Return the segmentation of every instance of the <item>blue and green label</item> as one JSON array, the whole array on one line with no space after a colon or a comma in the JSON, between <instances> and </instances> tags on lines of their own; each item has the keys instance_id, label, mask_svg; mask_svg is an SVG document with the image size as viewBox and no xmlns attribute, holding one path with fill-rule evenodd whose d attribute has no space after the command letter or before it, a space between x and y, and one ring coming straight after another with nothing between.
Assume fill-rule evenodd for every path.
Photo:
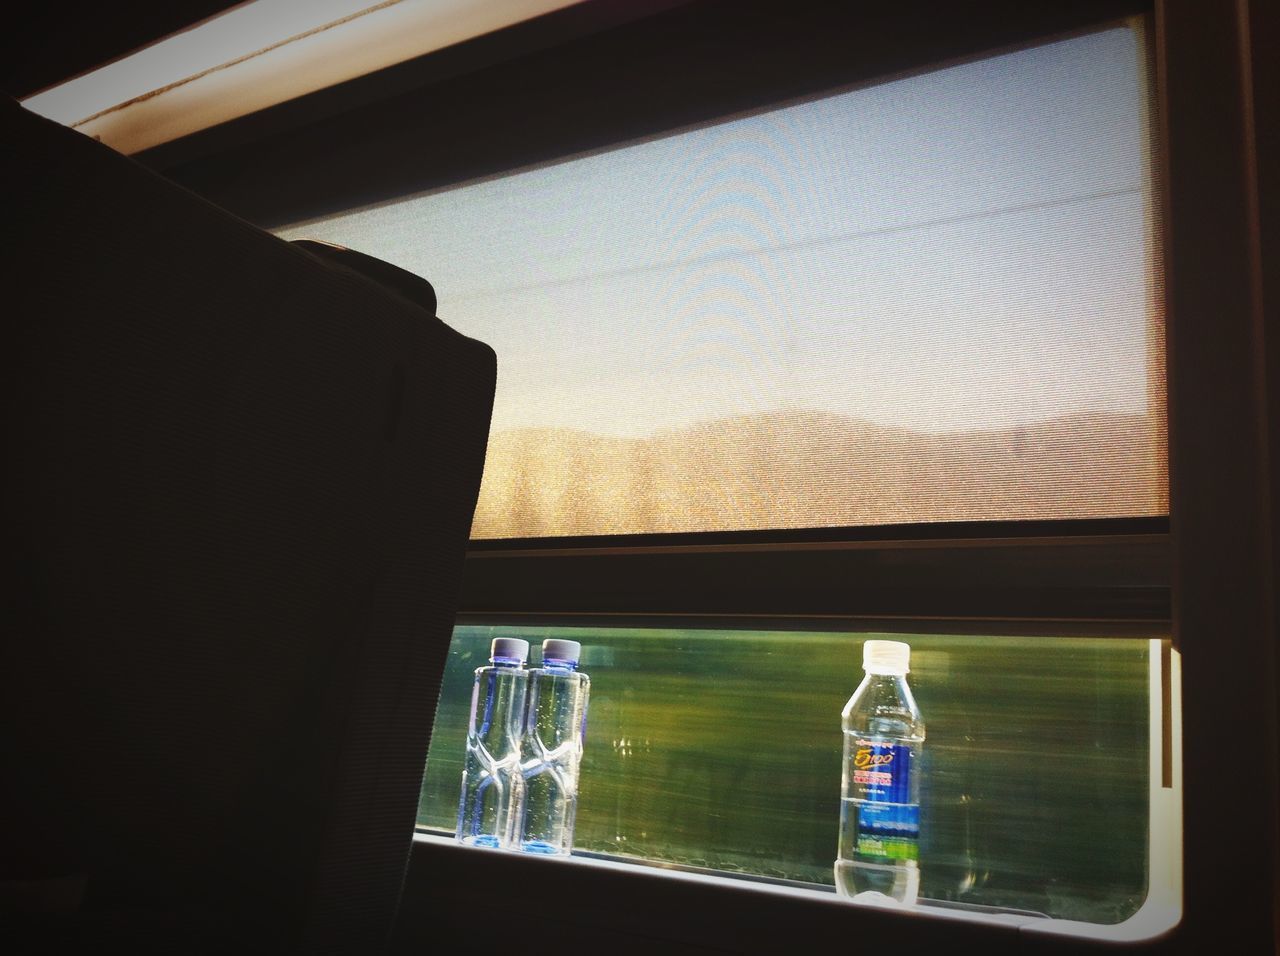
<instances>
[{"instance_id":1,"label":"blue and green label","mask_svg":"<svg viewBox=\"0 0 1280 956\"><path fill-rule=\"evenodd\" d=\"M918 860L919 806L911 802L911 781L913 753L909 746L870 739L858 739L850 753L850 795L857 803L857 824L854 850L858 856L879 860Z\"/></svg>"}]
</instances>

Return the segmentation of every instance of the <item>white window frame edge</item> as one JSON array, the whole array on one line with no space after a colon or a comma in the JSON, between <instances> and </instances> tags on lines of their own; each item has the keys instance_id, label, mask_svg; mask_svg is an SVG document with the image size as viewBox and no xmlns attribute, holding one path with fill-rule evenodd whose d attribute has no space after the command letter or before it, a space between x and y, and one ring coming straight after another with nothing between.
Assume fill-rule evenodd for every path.
<instances>
[{"instance_id":1,"label":"white window frame edge","mask_svg":"<svg viewBox=\"0 0 1280 956\"><path fill-rule=\"evenodd\" d=\"M1175 928L1181 920L1183 904L1183 829L1181 656L1175 648L1169 655L1171 787L1162 786L1163 721L1161 640L1152 638L1149 642L1149 745L1148 889L1146 899L1136 912L1118 924L1108 925L1056 919L1031 921L1021 925L1020 930L1027 933L1078 936L1117 942L1137 942L1156 938Z\"/></svg>"},{"instance_id":2,"label":"white window frame edge","mask_svg":"<svg viewBox=\"0 0 1280 956\"><path fill-rule=\"evenodd\" d=\"M174 45L190 46L216 29L225 35L231 19L261 12L268 2L281 6L281 0L255 0L104 66L21 101L28 109L83 132L123 153L132 154L278 104L581 2L586 0L398 0L362 4L355 12L316 26L298 20L296 32L274 42L256 31L244 37L239 52L214 66L199 68L194 73L174 72ZM121 79L144 92L103 108L98 90Z\"/></svg>"}]
</instances>

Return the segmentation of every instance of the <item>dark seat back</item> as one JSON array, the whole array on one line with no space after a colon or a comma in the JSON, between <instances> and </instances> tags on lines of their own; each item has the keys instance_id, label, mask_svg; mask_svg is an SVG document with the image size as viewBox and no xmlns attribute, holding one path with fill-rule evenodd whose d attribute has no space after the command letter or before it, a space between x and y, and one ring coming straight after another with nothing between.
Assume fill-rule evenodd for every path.
<instances>
[{"instance_id":1,"label":"dark seat back","mask_svg":"<svg viewBox=\"0 0 1280 956\"><path fill-rule=\"evenodd\" d=\"M0 902L11 925L47 939L118 939L170 949L372 952L391 930L412 837L419 787L482 466L496 377L492 350L449 329L413 296L253 227L86 138L5 102L0 108L6 217L6 453L12 480L5 505L11 567L0 673Z\"/></svg>"}]
</instances>

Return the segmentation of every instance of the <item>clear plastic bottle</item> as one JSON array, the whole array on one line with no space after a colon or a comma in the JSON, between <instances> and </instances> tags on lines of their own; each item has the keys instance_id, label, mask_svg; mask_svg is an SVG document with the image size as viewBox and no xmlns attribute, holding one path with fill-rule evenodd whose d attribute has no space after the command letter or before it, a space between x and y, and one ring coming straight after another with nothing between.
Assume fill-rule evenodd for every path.
<instances>
[{"instance_id":1,"label":"clear plastic bottle","mask_svg":"<svg viewBox=\"0 0 1280 956\"><path fill-rule=\"evenodd\" d=\"M910 646L902 642L870 640L864 643L864 679L842 711L843 745L842 794L838 858L835 864L835 884L840 895L867 902L916 903L919 886L919 771L926 728L905 677L909 669Z\"/></svg>"},{"instance_id":2,"label":"clear plastic bottle","mask_svg":"<svg viewBox=\"0 0 1280 956\"><path fill-rule=\"evenodd\" d=\"M523 803L520 815L520 848L527 852L566 855L571 852L578 793L578 773L584 743L590 681L587 675L576 670L580 652L580 643L571 640L549 639L543 643L542 665L530 671L530 685L526 728L522 742L521 769L523 780Z\"/></svg>"},{"instance_id":3,"label":"clear plastic bottle","mask_svg":"<svg viewBox=\"0 0 1280 956\"><path fill-rule=\"evenodd\" d=\"M522 779L519 771L521 739L529 672L523 667L528 653L528 641L500 636L492 641L490 664L475 670L456 836L460 843L486 847L512 847L515 839L516 814L519 808Z\"/></svg>"}]
</instances>

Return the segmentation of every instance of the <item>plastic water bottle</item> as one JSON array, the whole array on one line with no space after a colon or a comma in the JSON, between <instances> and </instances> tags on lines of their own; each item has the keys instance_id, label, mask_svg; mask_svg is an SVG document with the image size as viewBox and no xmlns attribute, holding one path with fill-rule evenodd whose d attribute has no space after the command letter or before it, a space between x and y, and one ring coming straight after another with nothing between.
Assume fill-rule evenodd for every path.
<instances>
[{"instance_id":1,"label":"plastic water bottle","mask_svg":"<svg viewBox=\"0 0 1280 956\"><path fill-rule=\"evenodd\" d=\"M919 885L919 768L926 728L906 680L911 647L902 642L870 640L863 645L865 677L842 711L843 741L842 798L838 856L835 866L835 883L840 895L864 902L916 903Z\"/></svg>"},{"instance_id":2,"label":"plastic water bottle","mask_svg":"<svg viewBox=\"0 0 1280 956\"><path fill-rule=\"evenodd\" d=\"M463 844L487 847L513 847L522 783L520 768L520 745L529 672L523 667L528 653L528 641L500 636L492 641L490 664L475 671L456 837Z\"/></svg>"},{"instance_id":3,"label":"plastic water bottle","mask_svg":"<svg viewBox=\"0 0 1280 956\"><path fill-rule=\"evenodd\" d=\"M523 803L520 815L520 848L527 852L566 855L571 852L577 802L579 765L583 749L590 682L587 675L577 671L581 644L571 640L549 639L543 643L542 666L531 670L526 727L522 743L521 770L523 781Z\"/></svg>"}]
</instances>

